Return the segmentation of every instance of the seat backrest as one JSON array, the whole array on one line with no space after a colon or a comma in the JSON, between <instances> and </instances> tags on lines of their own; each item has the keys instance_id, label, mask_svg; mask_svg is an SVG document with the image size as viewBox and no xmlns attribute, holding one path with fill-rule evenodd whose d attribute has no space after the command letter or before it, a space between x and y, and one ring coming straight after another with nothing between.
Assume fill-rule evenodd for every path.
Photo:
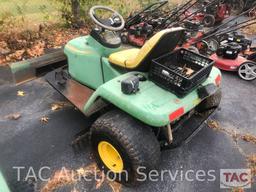
<instances>
[{"instance_id":1,"label":"seat backrest","mask_svg":"<svg viewBox=\"0 0 256 192\"><path fill-rule=\"evenodd\" d=\"M176 28L166 29L159 32L149 39L140 50L136 58L129 60L126 61L126 66L130 66L136 64L135 66L137 66L132 70L146 71L149 69L152 59L155 59L175 49L184 34L184 28L178 27Z\"/></svg>"}]
</instances>

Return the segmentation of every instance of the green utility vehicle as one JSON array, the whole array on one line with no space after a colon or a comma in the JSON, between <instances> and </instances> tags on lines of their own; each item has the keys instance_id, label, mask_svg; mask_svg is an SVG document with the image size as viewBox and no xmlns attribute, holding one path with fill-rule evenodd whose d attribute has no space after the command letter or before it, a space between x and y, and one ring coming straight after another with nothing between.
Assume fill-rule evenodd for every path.
<instances>
[{"instance_id":1,"label":"green utility vehicle","mask_svg":"<svg viewBox=\"0 0 256 192\"><path fill-rule=\"evenodd\" d=\"M1 192L10 192L9 188L1 172L0 173L0 186Z\"/></svg>"},{"instance_id":2,"label":"green utility vehicle","mask_svg":"<svg viewBox=\"0 0 256 192\"><path fill-rule=\"evenodd\" d=\"M184 35L184 29L179 27L164 30L155 34L141 49L122 47L118 33L125 25L123 17L117 12L108 7L100 6L94 6L90 11L90 16L97 25L88 36L76 38L67 43L64 50L68 60L67 66L49 73L46 77L47 81L87 116L97 116L90 129L90 141L99 167L120 182L126 185L137 185L142 175L138 171L145 173L156 168L159 162L161 150L175 147L189 140L199 129L204 121L218 108L221 98L221 72L213 66L213 61L205 57L182 48L178 48L179 41ZM103 18L110 14L109 18Z\"/></svg>"}]
</instances>

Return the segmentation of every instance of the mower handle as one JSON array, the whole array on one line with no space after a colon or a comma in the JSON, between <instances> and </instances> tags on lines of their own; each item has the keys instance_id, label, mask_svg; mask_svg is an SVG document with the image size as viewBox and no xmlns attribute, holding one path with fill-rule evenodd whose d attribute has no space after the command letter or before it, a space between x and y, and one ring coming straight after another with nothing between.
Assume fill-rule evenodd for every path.
<instances>
[{"instance_id":1,"label":"mower handle","mask_svg":"<svg viewBox=\"0 0 256 192\"><path fill-rule=\"evenodd\" d=\"M179 21L174 24L176 24L181 23L185 20L189 18L194 15L196 15L196 14L201 12L205 9L215 4L216 3L217 3L221 0L215 0L209 3L204 7L194 12L193 12Z\"/></svg>"},{"instance_id":2,"label":"mower handle","mask_svg":"<svg viewBox=\"0 0 256 192\"><path fill-rule=\"evenodd\" d=\"M105 29L107 29L111 31L119 31L123 29L125 25L125 22L123 17L116 11L106 6L102 6L98 5L92 7L89 12L89 15L94 22L101 27ZM102 10L110 12L112 12L112 16L106 20L107 19L101 19L98 17L97 16L95 12L97 11L95 10ZM117 19L118 20L121 22L118 26L114 26L114 25Z\"/></svg>"},{"instance_id":3,"label":"mower handle","mask_svg":"<svg viewBox=\"0 0 256 192\"><path fill-rule=\"evenodd\" d=\"M177 9L175 8L170 11L172 13L166 18L165 18L161 25L157 26L156 29L163 27L169 19L174 18L172 17L176 16L176 18L177 18L189 9L199 2L201 0L195 0L197 1L191 4L191 1L190 0L188 1ZM179 14L180 11L182 11L182 14ZM176 15L177 13L178 15L177 17ZM190 7L187 7L188 6Z\"/></svg>"},{"instance_id":4,"label":"mower handle","mask_svg":"<svg viewBox=\"0 0 256 192\"><path fill-rule=\"evenodd\" d=\"M162 0L164 1L160 1L152 4L147 7L141 11L130 18L128 18L128 20L126 22L126 26L134 25L133 24L134 20L136 20L140 14L141 15L143 13L145 13L150 9L155 6L158 5L157 7L150 11L151 13L157 10L163 6L168 3L168 0Z\"/></svg>"}]
</instances>

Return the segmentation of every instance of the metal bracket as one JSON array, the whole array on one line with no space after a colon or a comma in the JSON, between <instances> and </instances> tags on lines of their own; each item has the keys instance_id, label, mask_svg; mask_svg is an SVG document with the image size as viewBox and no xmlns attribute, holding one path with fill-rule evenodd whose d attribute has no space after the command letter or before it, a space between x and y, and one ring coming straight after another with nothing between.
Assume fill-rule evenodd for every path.
<instances>
[{"instance_id":1,"label":"metal bracket","mask_svg":"<svg viewBox=\"0 0 256 192\"><path fill-rule=\"evenodd\" d=\"M170 124L168 124L165 128L165 133L167 140L168 144L172 144L173 140L173 138L172 129Z\"/></svg>"}]
</instances>

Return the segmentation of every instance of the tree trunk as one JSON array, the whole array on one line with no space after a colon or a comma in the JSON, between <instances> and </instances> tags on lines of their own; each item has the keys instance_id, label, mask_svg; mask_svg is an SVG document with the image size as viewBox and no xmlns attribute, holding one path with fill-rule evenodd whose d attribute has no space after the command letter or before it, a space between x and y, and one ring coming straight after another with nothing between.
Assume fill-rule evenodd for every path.
<instances>
[{"instance_id":1,"label":"tree trunk","mask_svg":"<svg viewBox=\"0 0 256 192\"><path fill-rule=\"evenodd\" d=\"M81 25L80 18L80 5L79 0L71 0L72 12L73 18L74 16L73 21L73 25L79 27Z\"/></svg>"}]
</instances>

